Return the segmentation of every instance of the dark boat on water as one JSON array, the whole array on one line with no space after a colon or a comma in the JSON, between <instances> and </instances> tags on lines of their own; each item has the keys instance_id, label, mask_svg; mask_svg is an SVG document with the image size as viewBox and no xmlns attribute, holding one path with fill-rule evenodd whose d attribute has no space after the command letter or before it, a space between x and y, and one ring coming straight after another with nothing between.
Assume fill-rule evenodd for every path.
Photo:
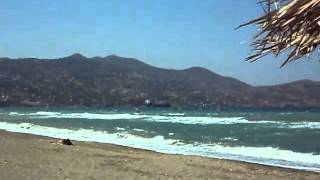
<instances>
[{"instance_id":1,"label":"dark boat on water","mask_svg":"<svg viewBox=\"0 0 320 180\"><path fill-rule=\"evenodd\" d=\"M148 107L153 107L166 108L170 108L171 106L172 105L168 102L163 100L158 101L154 101L154 102L148 99L146 99L144 104Z\"/></svg>"}]
</instances>

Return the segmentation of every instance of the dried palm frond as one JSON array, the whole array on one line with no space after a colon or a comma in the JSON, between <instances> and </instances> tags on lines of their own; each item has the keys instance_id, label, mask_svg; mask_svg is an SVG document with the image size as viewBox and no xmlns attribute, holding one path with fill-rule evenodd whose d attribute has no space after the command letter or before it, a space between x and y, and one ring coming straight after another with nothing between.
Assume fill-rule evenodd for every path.
<instances>
[{"instance_id":1,"label":"dried palm frond","mask_svg":"<svg viewBox=\"0 0 320 180\"><path fill-rule=\"evenodd\" d=\"M320 40L320 0L263 0L259 2L262 6L266 14L245 24L239 26L239 28L245 26L254 24L260 26L261 30L254 38L252 45L254 54L246 58L249 61L255 61L267 55L272 53L277 56L287 50L289 53L287 58L282 65L283 66L290 62L294 61L303 57L309 57L315 49L319 48Z\"/></svg>"}]
</instances>

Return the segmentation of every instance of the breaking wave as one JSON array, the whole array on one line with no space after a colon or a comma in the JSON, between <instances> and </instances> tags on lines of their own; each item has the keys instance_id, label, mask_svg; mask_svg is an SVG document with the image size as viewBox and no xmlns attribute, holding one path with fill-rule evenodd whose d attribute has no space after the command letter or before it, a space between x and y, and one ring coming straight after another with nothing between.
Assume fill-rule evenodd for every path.
<instances>
[{"instance_id":1,"label":"breaking wave","mask_svg":"<svg viewBox=\"0 0 320 180\"><path fill-rule=\"evenodd\" d=\"M166 115L154 115L138 114L122 113L118 114L106 113L86 113L88 112L80 113L71 113L53 112L39 111L34 113L26 113L10 112L9 115L14 116L26 116L30 118L47 119L51 118L64 119L86 119L91 120L95 119L100 120L130 120L141 121L156 122L171 123L188 124L192 125L197 124L203 125L218 124L223 124L227 125L232 124L268 124L276 126L279 128L284 128L297 129L301 128L308 129L320 129L320 122L307 122L309 121L291 122L277 121L261 120L257 121L253 120L248 120L243 117L229 117L207 116L186 116L182 113L177 114L173 113Z\"/></svg>"},{"instance_id":2,"label":"breaking wave","mask_svg":"<svg viewBox=\"0 0 320 180\"><path fill-rule=\"evenodd\" d=\"M106 131L98 131L87 129L77 129L79 130L64 129L42 126L26 123L15 124L6 122L0 122L0 129L15 132L26 133L51 137L58 138L63 138L67 137L73 140L84 141L89 141L105 143L109 143L151 150L164 153L188 155L195 155L242 161L268 165L291 168L320 172L320 155L315 155L311 153L301 153L269 147L250 147L238 146L236 147L224 146L217 144L205 144L201 143L185 144L176 139L166 139L162 136L155 136L151 138L148 138L137 136L130 134L124 129L120 132L114 133L110 133ZM144 131L140 129L135 129L138 131Z\"/></svg>"}]
</instances>

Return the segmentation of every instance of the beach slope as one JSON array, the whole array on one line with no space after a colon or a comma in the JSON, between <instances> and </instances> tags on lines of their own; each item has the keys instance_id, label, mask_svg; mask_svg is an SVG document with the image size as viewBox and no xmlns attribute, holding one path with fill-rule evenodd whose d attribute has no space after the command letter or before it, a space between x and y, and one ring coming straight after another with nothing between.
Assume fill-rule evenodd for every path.
<instances>
[{"instance_id":1,"label":"beach slope","mask_svg":"<svg viewBox=\"0 0 320 180\"><path fill-rule=\"evenodd\" d=\"M288 179L292 180L297 179L320 179L320 174L316 173L257 165L253 164L193 156L170 155L120 146L87 142L81 142L73 141L74 146L67 146L55 144L56 139L38 136L0 131L0 180L16 180L27 179L38 180L55 179L59 180L72 179L78 180L83 179L164 179L258 179L262 180L279 179L283 180Z\"/></svg>"}]
</instances>

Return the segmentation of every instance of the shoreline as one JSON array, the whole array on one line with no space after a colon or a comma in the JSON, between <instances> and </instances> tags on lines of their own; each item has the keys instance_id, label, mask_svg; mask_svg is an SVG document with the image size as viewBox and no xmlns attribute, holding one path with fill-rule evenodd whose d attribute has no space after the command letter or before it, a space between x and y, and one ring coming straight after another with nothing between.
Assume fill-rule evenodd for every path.
<instances>
[{"instance_id":1,"label":"shoreline","mask_svg":"<svg viewBox=\"0 0 320 180\"><path fill-rule=\"evenodd\" d=\"M304 154L300 154L292 151L284 152L276 152L281 158L281 154L286 156L290 155L294 160L303 162L307 159L307 162L315 162L315 166L312 166L312 164L291 164L295 163L285 159L281 159L279 160L284 162L271 161L274 157L265 158L264 160L254 159L254 157L262 157L261 154L257 155L262 151L253 150L248 147L247 151L251 152L252 158L247 158L251 156L250 155L246 158L245 156L229 155L225 153L236 151L239 149L223 149L222 155L219 151L215 154L210 152L209 154L205 153L198 153L190 150L186 151L182 150L187 147L180 148L180 146L175 147L165 147L164 149L160 146L162 148L152 146L152 144L162 144L162 139L157 138L153 138L147 141L141 141L141 139L135 139L134 135L132 138L127 137L126 140L118 139L117 136L122 136L125 134L118 134L111 136L99 133L93 133L92 131L80 132L71 130L65 131L66 129L50 129L50 127L40 128L31 128L34 126L33 124L23 123L19 125L18 130L16 125L8 124L0 124L0 125L7 128L0 128L1 129L6 131L20 133L24 133L32 135L58 139L63 138L68 138L74 141L83 142L92 142L104 144L109 144L122 146L151 151L159 153L168 154L187 156L195 156L207 158L211 158L225 160L262 165L273 167L285 168L289 169L306 171L307 172L315 172L320 173L320 169L317 165L320 159L316 159L320 157L309 156ZM170 148L174 148L173 152ZM242 148L240 147L240 154ZM180 149L175 149L179 147ZM267 149L266 151L271 150Z\"/></svg>"},{"instance_id":2,"label":"shoreline","mask_svg":"<svg viewBox=\"0 0 320 180\"><path fill-rule=\"evenodd\" d=\"M135 177L139 179L180 179L195 179L206 179L214 177L217 179L244 179L320 179L320 173L288 168L277 167L273 166L230 160L199 156L189 155L182 155L159 153L154 151L104 143L91 142L73 141L74 146L69 146L55 145L49 142L58 140L54 138L29 134L18 133L0 130L0 174L4 174L4 179L19 179L29 177L32 179L51 179L45 178L47 173L53 175L54 179L61 179L61 177L68 177L74 179L88 178L97 179L104 177L110 179L131 179ZM50 168L45 166L41 168L45 173L37 171L37 168L49 162ZM76 165L69 167L69 163ZM34 175L33 171L38 172ZM11 165L11 169L7 168ZM56 171L60 172L57 175ZM89 171L82 171L85 169Z\"/></svg>"}]
</instances>

